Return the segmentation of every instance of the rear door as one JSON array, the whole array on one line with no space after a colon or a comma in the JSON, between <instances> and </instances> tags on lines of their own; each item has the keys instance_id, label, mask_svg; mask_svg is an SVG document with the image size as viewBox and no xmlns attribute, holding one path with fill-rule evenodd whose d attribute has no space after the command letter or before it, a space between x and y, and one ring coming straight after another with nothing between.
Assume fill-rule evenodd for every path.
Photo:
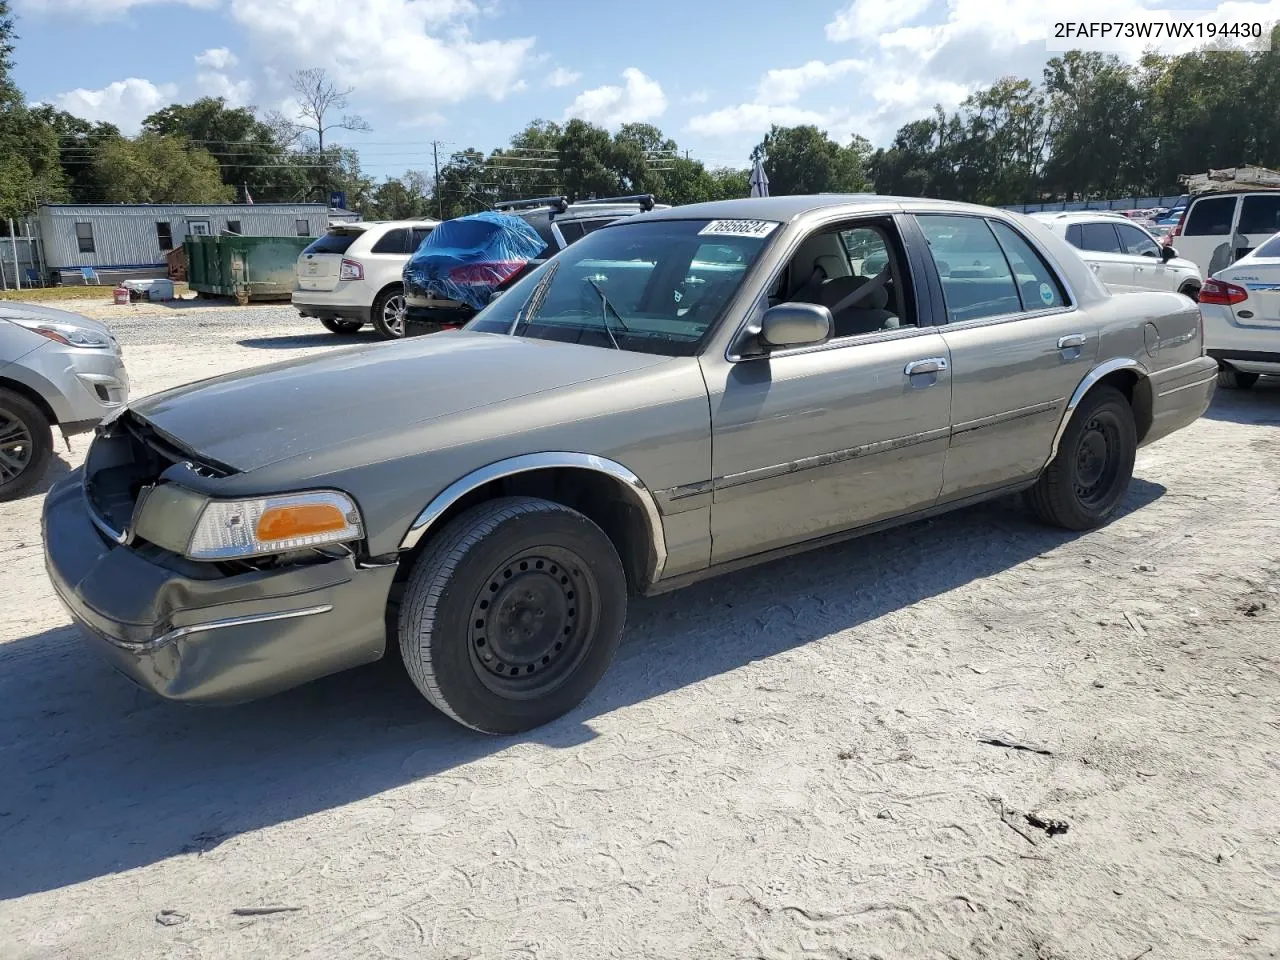
<instances>
[{"instance_id":1,"label":"rear door","mask_svg":"<svg viewBox=\"0 0 1280 960\"><path fill-rule=\"evenodd\" d=\"M1239 239L1243 239L1244 245L1235 250L1236 259L1243 256L1262 244L1280 229L1280 190L1270 192L1244 195L1241 199L1235 233Z\"/></svg>"},{"instance_id":2,"label":"rear door","mask_svg":"<svg viewBox=\"0 0 1280 960\"><path fill-rule=\"evenodd\" d=\"M1194 261L1206 277L1228 265L1235 259L1232 253L1232 231L1236 220L1238 197L1234 195L1200 197L1191 202L1182 229L1172 242L1179 256Z\"/></svg>"},{"instance_id":3,"label":"rear door","mask_svg":"<svg viewBox=\"0 0 1280 960\"><path fill-rule=\"evenodd\" d=\"M1159 245L1146 231L1136 225L1128 224L1115 224L1116 230L1125 249L1131 260L1135 274L1134 284L1142 288L1176 291L1183 278L1162 259Z\"/></svg>"},{"instance_id":4,"label":"rear door","mask_svg":"<svg viewBox=\"0 0 1280 960\"><path fill-rule=\"evenodd\" d=\"M1095 221L1073 224L1068 227L1068 241L1087 253L1086 261L1103 282L1109 286L1128 287L1135 285L1135 265L1132 258L1123 247L1115 224L1109 221Z\"/></svg>"},{"instance_id":5,"label":"rear door","mask_svg":"<svg viewBox=\"0 0 1280 960\"><path fill-rule=\"evenodd\" d=\"M933 262L941 267L964 261L983 264L981 276L955 276L954 268L938 271L944 305L941 332L952 362L952 434L944 472L941 501L956 500L990 491L1035 476L1047 461L1053 436L1071 394L1094 362L1100 341L1096 327L1075 306L1065 283L1030 239L1001 219L976 215L920 214L916 217L927 241Z\"/></svg>"},{"instance_id":6,"label":"rear door","mask_svg":"<svg viewBox=\"0 0 1280 960\"><path fill-rule=\"evenodd\" d=\"M299 257L296 266L297 282L299 290L318 291L330 291L336 289L339 283L341 262L351 246L364 231L363 227L342 226L331 228L306 248Z\"/></svg>"}]
</instances>

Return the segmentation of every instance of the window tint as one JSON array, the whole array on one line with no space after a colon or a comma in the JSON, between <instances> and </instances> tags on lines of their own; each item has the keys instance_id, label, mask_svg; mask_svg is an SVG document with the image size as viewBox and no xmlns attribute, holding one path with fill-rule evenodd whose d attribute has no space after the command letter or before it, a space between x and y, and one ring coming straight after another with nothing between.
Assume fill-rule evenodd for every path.
<instances>
[{"instance_id":1,"label":"window tint","mask_svg":"<svg viewBox=\"0 0 1280 960\"><path fill-rule=\"evenodd\" d=\"M1081 249L1099 252L1121 253L1123 251L1114 225L1106 222L1081 223Z\"/></svg>"},{"instance_id":2,"label":"window tint","mask_svg":"<svg viewBox=\"0 0 1280 960\"><path fill-rule=\"evenodd\" d=\"M557 222L557 227L566 243L570 244L581 238L584 234L583 225L579 222L569 221Z\"/></svg>"},{"instance_id":3,"label":"window tint","mask_svg":"<svg viewBox=\"0 0 1280 960\"><path fill-rule=\"evenodd\" d=\"M76 222L76 229L77 244L79 253L95 253L95 248L92 224L87 222Z\"/></svg>"},{"instance_id":4,"label":"window tint","mask_svg":"<svg viewBox=\"0 0 1280 960\"><path fill-rule=\"evenodd\" d=\"M994 235L984 220L978 218L942 215L922 215L917 218L929 244L930 251L941 278L949 323L1021 312L1022 306L1010 267Z\"/></svg>"},{"instance_id":5,"label":"window tint","mask_svg":"<svg viewBox=\"0 0 1280 960\"><path fill-rule=\"evenodd\" d=\"M1247 196L1243 198L1238 229L1241 234L1270 234L1280 230L1280 192L1273 194L1258 196Z\"/></svg>"},{"instance_id":6,"label":"window tint","mask_svg":"<svg viewBox=\"0 0 1280 960\"><path fill-rule=\"evenodd\" d=\"M1254 257L1280 258L1280 233L1258 247L1254 252Z\"/></svg>"},{"instance_id":7,"label":"window tint","mask_svg":"<svg viewBox=\"0 0 1280 960\"><path fill-rule=\"evenodd\" d=\"M306 247L303 253L308 254L340 254L345 253L359 235L359 232L336 231L329 231Z\"/></svg>"},{"instance_id":8,"label":"window tint","mask_svg":"<svg viewBox=\"0 0 1280 960\"><path fill-rule=\"evenodd\" d=\"M173 247L172 234L172 228L170 222L157 222L156 226L158 245L161 250L171 250Z\"/></svg>"},{"instance_id":9,"label":"window tint","mask_svg":"<svg viewBox=\"0 0 1280 960\"><path fill-rule=\"evenodd\" d=\"M889 251L884 238L877 230L865 227L841 231L840 237L850 261L850 268L853 275L871 278L877 276L889 263Z\"/></svg>"},{"instance_id":10,"label":"window tint","mask_svg":"<svg viewBox=\"0 0 1280 960\"><path fill-rule=\"evenodd\" d=\"M371 248L371 253L378 254L403 254L411 252L408 247L411 240L411 231L406 228L391 230L384 234Z\"/></svg>"},{"instance_id":11,"label":"window tint","mask_svg":"<svg viewBox=\"0 0 1280 960\"><path fill-rule=\"evenodd\" d=\"M1160 252L1157 243L1145 232L1136 226L1125 224L1118 224L1116 227L1127 254L1158 258Z\"/></svg>"},{"instance_id":12,"label":"window tint","mask_svg":"<svg viewBox=\"0 0 1280 960\"><path fill-rule=\"evenodd\" d=\"M1068 243L1078 248L1083 248L1082 233L1080 224L1072 224L1068 226L1066 236Z\"/></svg>"},{"instance_id":13,"label":"window tint","mask_svg":"<svg viewBox=\"0 0 1280 960\"><path fill-rule=\"evenodd\" d=\"M615 217L607 219L601 219L580 221L584 235L588 234L610 223L614 222Z\"/></svg>"},{"instance_id":14,"label":"window tint","mask_svg":"<svg viewBox=\"0 0 1280 960\"><path fill-rule=\"evenodd\" d=\"M430 233L432 228L416 227L412 229L411 247L409 253L414 253Z\"/></svg>"},{"instance_id":15,"label":"window tint","mask_svg":"<svg viewBox=\"0 0 1280 960\"><path fill-rule=\"evenodd\" d=\"M227 230L231 233L239 235L242 234L242 225L240 220L229 220L227 224Z\"/></svg>"},{"instance_id":16,"label":"window tint","mask_svg":"<svg viewBox=\"0 0 1280 960\"><path fill-rule=\"evenodd\" d=\"M1237 200L1234 196L1202 199L1194 202L1189 211L1185 227L1182 233L1187 236L1225 236L1229 234Z\"/></svg>"},{"instance_id":17,"label":"window tint","mask_svg":"<svg viewBox=\"0 0 1280 960\"><path fill-rule=\"evenodd\" d=\"M306 219L299 218L295 220L296 235L302 237L310 236L311 234L309 223Z\"/></svg>"},{"instance_id":18,"label":"window tint","mask_svg":"<svg viewBox=\"0 0 1280 960\"><path fill-rule=\"evenodd\" d=\"M1012 268L1021 297L1023 310L1029 311L1058 308L1066 304L1065 292L1059 279L1027 240L1006 224L992 220L990 224Z\"/></svg>"}]
</instances>

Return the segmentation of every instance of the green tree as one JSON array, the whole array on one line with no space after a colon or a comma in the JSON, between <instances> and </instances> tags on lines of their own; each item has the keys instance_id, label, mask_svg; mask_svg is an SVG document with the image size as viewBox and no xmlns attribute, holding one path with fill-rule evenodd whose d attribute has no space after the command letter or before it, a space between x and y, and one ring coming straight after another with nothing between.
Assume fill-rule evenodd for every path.
<instances>
[{"instance_id":1,"label":"green tree","mask_svg":"<svg viewBox=\"0 0 1280 960\"><path fill-rule=\"evenodd\" d=\"M109 202L144 203L186 202L191 203L232 202L236 191L222 182L216 160L208 151L189 146L179 138L144 131L138 138L111 141L100 149L95 160L95 173L107 186L105 200Z\"/></svg>"},{"instance_id":2,"label":"green tree","mask_svg":"<svg viewBox=\"0 0 1280 960\"><path fill-rule=\"evenodd\" d=\"M370 210L365 214L373 218L393 220L415 219L432 216L433 210L428 177L417 171L408 171L401 177L388 179L373 191Z\"/></svg>"},{"instance_id":3,"label":"green tree","mask_svg":"<svg viewBox=\"0 0 1280 960\"><path fill-rule=\"evenodd\" d=\"M40 200L65 200L66 192L56 131L28 108L11 75L16 38L8 0L0 0L0 218L18 217L31 211Z\"/></svg>"},{"instance_id":4,"label":"green tree","mask_svg":"<svg viewBox=\"0 0 1280 960\"><path fill-rule=\"evenodd\" d=\"M851 145L844 146L831 139L826 132L811 125L784 127L774 125L752 152L752 159L763 159L771 194L802 194L826 192L850 193L864 191L868 185L865 167L867 142L858 136Z\"/></svg>"},{"instance_id":5,"label":"green tree","mask_svg":"<svg viewBox=\"0 0 1280 960\"><path fill-rule=\"evenodd\" d=\"M39 105L28 109L34 123L50 127L57 138L60 159L67 190L67 198L75 202L101 202L106 194L106 185L98 176L94 160L100 150L109 142L121 139L122 135L115 125L102 122L91 122L48 105Z\"/></svg>"},{"instance_id":6,"label":"green tree","mask_svg":"<svg viewBox=\"0 0 1280 960\"><path fill-rule=\"evenodd\" d=\"M620 177L613 164L615 155L613 141L606 129L579 119L572 119L565 124L559 144L559 157L561 181L570 196L579 199L595 196L610 196L619 194Z\"/></svg>"}]
</instances>

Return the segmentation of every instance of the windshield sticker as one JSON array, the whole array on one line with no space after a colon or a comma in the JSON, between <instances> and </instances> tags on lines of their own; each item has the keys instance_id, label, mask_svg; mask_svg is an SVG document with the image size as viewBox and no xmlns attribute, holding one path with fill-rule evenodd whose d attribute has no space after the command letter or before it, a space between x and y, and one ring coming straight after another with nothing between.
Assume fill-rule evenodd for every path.
<instances>
[{"instance_id":1,"label":"windshield sticker","mask_svg":"<svg viewBox=\"0 0 1280 960\"><path fill-rule=\"evenodd\" d=\"M769 235L777 226L776 222L757 220L715 220L710 222L699 231L699 235L740 236L754 238L763 238Z\"/></svg>"},{"instance_id":2,"label":"windshield sticker","mask_svg":"<svg viewBox=\"0 0 1280 960\"><path fill-rule=\"evenodd\" d=\"M1042 301L1045 305L1052 305L1055 298L1054 293L1049 284L1042 282L1039 286L1039 294Z\"/></svg>"}]
</instances>

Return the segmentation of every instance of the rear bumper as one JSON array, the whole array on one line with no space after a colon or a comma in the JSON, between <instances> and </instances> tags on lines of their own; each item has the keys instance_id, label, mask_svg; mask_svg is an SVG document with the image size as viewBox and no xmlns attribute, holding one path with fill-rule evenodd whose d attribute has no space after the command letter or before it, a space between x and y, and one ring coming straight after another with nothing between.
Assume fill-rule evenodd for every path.
<instances>
[{"instance_id":1,"label":"rear bumper","mask_svg":"<svg viewBox=\"0 0 1280 960\"><path fill-rule=\"evenodd\" d=\"M1151 373L1150 378L1152 413L1152 424L1143 439L1144 446L1162 438L1194 422L1204 414L1212 400L1216 387L1218 364L1212 357L1204 356Z\"/></svg>"},{"instance_id":2,"label":"rear bumper","mask_svg":"<svg viewBox=\"0 0 1280 960\"><path fill-rule=\"evenodd\" d=\"M1208 355L1218 361L1228 363L1233 367L1244 372L1275 375L1280 373L1280 351L1224 350L1208 350Z\"/></svg>"},{"instance_id":3,"label":"rear bumper","mask_svg":"<svg viewBox=\"0 0 1280 960\"><path fill-rule=\"evenodd\" d=\"M53 487L46 499L42 520L46 568L55 591L95 651L136 684L168 699L201 703L233 703L256 699L344 669L377 660L383 655L386 639L385 608L395 566L360 569L348 558L301 566L227 576L200 576L194 566L169 568L135 549L106 540L91 522L83 494L81 471L77 469Z\"/></svg>"},{"instance_id":4,"label":"rear bumper","mask_svg":"<svg viewBox=\"0 0 1280 960\"><path fill-rule=\"evenodd\" d=\"M331 291L314 291L295 289L290 300L301 316L322 319L338 319L358 321L362 323L369 323L371 319L371 302L365 303L360 287L347 282L345 288L341 281L339 287Z\"/></svg>"}]
</instances>

